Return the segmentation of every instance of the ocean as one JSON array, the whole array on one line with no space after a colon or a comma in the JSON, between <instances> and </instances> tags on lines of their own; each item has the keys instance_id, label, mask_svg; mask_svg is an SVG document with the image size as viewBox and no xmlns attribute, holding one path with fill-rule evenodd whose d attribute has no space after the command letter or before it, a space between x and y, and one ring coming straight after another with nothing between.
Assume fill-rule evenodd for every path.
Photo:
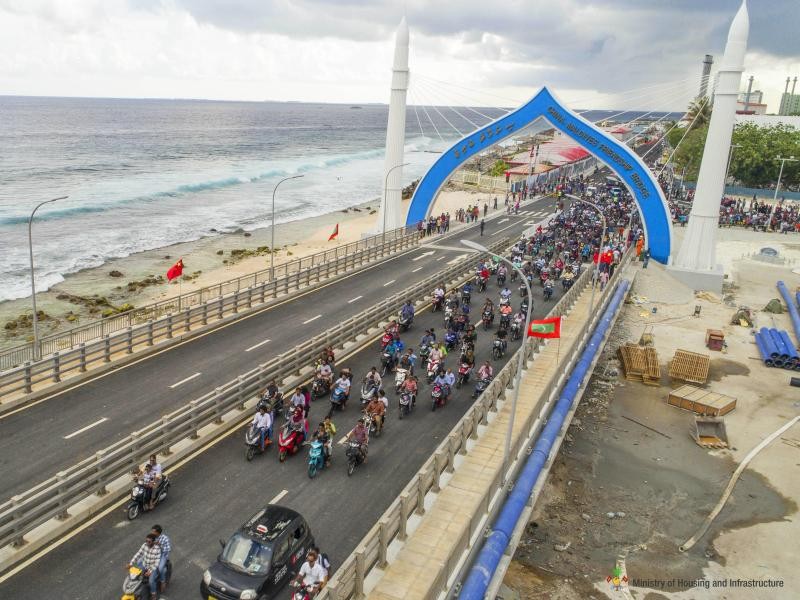
<instances>
[{"instance_id":1,"label":"ocean","mask_svg":"<svg viewBox=\"0 0 800 600\"><path fill-rule=\"evenodd\" d=\"M27 221L36 203L65 194L69 198L44 206L36 215L33 233L38 291L45 291L71 273L102 265L111 259L221 233L260 228L270 224L272 192L276 182L289 175L304 174L304 178L285 183L276 193L276 222L286 222L354 206L379 197L383 187L382 169L388 107L384 105L345 105L298 103L15 97L0 97L0 301L30 296ZM459 137L445 119L466 133L473 127L454 113L428 108L427 113L408 107L404 184L422 175L441 150ZM613 110L585 115L592 119L613 114ZM485 115L500 116L500 110L480 109ZM437 136L428 118L433 120L444 141Z\"/></svg>"}]
</instances>

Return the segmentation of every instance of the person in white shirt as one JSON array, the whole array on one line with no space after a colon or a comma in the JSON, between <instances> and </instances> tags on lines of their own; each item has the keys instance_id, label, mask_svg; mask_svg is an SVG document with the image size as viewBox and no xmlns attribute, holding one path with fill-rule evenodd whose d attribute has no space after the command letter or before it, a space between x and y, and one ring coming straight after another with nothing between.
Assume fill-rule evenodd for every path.
<instances>
[{"instance_id":1,"label":"person in white shirt","mask_svg":"<svg viewBox=\"0 0 800 600\"><path fill-rule=\"evenodd\" d=\"M268 438L272 425L272 415L267 411L265 406L261 405L258 412L253 416L252 425L259 431L261 450L265 450L265 443Z\"/></svg>"},{"instance_id":2,"label":"person in white shirt","mask_svg":"<svg viewBox=\"0 0 800 600\"><path fill-rule=\"evenodd\" d=\"M311 595L315 595L320 589L325 580L327 574L325 569L317 561L317 553L313 550L309 550L306 560L301 567L294 581L295 585L302 582L302 586L312 586L313 588Z\"/></svg>"},{"instance_id":3,"label":"person in white shirt","mask_svg":"<svg viewBox=\"0 0 800 600\"><path fill-rule=\"evenodd\" d=\"M328 363L322 362L317 368L317 372L318 376L324 380L330 385L332 378L332 370Z\"/></svg>"}]
</instances>

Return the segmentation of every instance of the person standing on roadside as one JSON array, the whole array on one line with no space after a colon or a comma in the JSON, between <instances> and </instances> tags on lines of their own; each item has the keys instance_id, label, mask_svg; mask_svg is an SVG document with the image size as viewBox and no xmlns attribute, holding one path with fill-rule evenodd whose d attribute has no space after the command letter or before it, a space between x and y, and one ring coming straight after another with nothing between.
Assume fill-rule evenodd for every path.
<instances>
[{"instance_id":1,"label":"person standing on roadside","mask_svg":"<svg viewBox=\"0 0 800 600\"><path fill-rule=\"evenodd\" d=\"M480 236L483 236L484 234L485 224L485 220L483 219L481 219L480 226Z\"/></svg>"}]
</instances>

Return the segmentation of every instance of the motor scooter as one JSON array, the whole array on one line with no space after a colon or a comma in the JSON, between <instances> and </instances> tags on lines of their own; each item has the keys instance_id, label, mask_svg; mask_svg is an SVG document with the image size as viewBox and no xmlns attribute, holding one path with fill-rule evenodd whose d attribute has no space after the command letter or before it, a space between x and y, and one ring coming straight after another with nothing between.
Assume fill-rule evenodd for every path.
<instances>
[{"instance_id":1,"label":"motor scooter","mask_svg":"<svg viewBox=\"0 0 800 600\"><path fill-rule=\"evenodd\" d=\"M149 600L150 596L148 584L148 578L145 574L143 569L135 565L128 566L128 573L122 585L122 593L121 600ZM165 572L164 580L165 586L169 584L171 578L172 566L171 561L168 559L165 566ZM158 587L155 595L157 599L161 597Z\"/></svg>"},{"instance_id":2,"label":"motor scooter","mask_svg":"<svg viewBox=\"0 0 800 600\"><path fill-rule=\"evenodd\" d=\"M305 426L302 430L297 430L290 427L288 422L280 430L278 436L279 461L284 462L287 456L296 454L303 445L304 437L304 432Z\"/></svg>"},{"instance_id":3,"label":"motor scooter","mask_svg":"<svg viewBox=\"0 0 800 600\"><path fill-rule=\"evenodd\" d=\"M394 356L392 352L388 351L388 349L384 349L381 354L381 376L385 376L386 374L391 368L394 363Z\"/></svg>"},{"instance_id":4,"label":"motor scooter","mask_svg":"<svg viewBox=\"0 0 800 600\"><path fill-rule=\"evenodd\" d=\"M371 380L368 379L363 382L361 389L361 397L360 399L362 407L368 403L380 390L380 386L377 385Z\"/></svg>"},{"instance_id":5,"label":"motor scooter","mask_svg":"<svg viewBox=\"0 0 800 600\"><path fill-rule=\"evenodd\" d=\"M471 370L471 365L466 362L461 362L459 366L458 375L456 382L456 387L460 388L469 381Z\"/></svg>"},{"instance_id":6,"label":"motor scooter","mask_svg":"<svg viewBox=\"0 0 800 600\"><path fill-rule=\"evenodd\" d=\"M331 405L328 415L329 417L332 416L335 410L343 410L345 406L347 397L344 389L340 386L336 386L332 392L330 401Z\"/></svg>"},{"instance_id":7,"label":"motor scooter","mask_svg":"<svg viewBox=\"0 0 800 600\"><path fill-rule=\"evenodd\" d=\"M515 319L510 326L510 336L513 341L518 340L521 336L521 326L520 322Z\"/></svg>"},{"instance_id":8,"label":"motor scooter","mask_svg":"<svg viewBox=\"0 0 800 600\"><path fill-rule=\"evenodd\" d=\"M413 321L413 317L407 317L401 314L399 321L400 330L404 332L409 330Z\"/></svg>"},{"instance_id":9,"label":"motor scooter","mask_svg":"<svg viewBox=\"0 0 800 600\"><path fill-rule=\"evenodd\" d=\"M292 593L292 600L312 600L316 595L314 585L306 585L291 580L290 585L294 590Z\"/></svg>"},{"instance_id":10,"label":"motor scooter","mask_svg":"<svg viewBox=\"0 0 800 600\"><path fill-rule=\"evenodd\" d=\"M399 393L402 387L405 382L408 375L408 370L400 367L395 369L395 389L396 393Z\"/></svg>"},{"instance_id":11,"label":"motor scooter","mask_svg":"<svg viewBox=\"0 0 800 600\"><path fill-rule=\"evenodd\" d=\"M358 442L352 439L348 444L346 451L347 462L348 466L347 468L348 476L352 475L356 467L363 463L363 458L360 450L360 446Z\"/></svg>"},{"instance_id":12,"label":"motor scooter","mask_svg":"<svg viewBox=\"0 0 800 600\"><path fill-rule=\"evenodd\" d=\"M435 312L443 308L444 300L443 296L432 296L432 312Z\"/></svg>"},{"instance_id":13,"label":"motor scooter","mask_svg":"<svg viewBox=\"0 0 800 600\"><path fill-rule=\"evenodd\" d=\"M493 342L492 355L495 360L499 360L503 356L504 352L503 343L501 339L495 339Z\"/></svg>"},{"instance_id":14,"label":"motor scooter","mask_svg":"<svg viewBox=\"0 0 800 600\"><path fill-rule=\"evenodd\" d=\"M322 377L316 377L313 382L311 391L312 393L312 397L315 399L322 397L326 395L330 392L330 382Z\"/></svg>"},{"instance_id":15,"label":"motor scooter","mask_svg":"<svg viewBox=\"0 0 800 600\"><path fill-rule=\"evenodd\" d=\"M473 396L472 394L473 399L479 396L485 391L492 379L489 377L479 379L477 382L474 389Z\"/></svg>"},{"instance_id":16,"label":"motor scooter","mask_svg":"<svg viewBox=\"0 0 800 600\"><path fill-rule=\"evenodd\" d=\"M544 301L548 301L551 299L553 292L553 284L551 279L545 282L543 290L543 297Z\"/></svg>"},{"instance_id":17,"label":"motor scooter","mask_svg":"<svg viewBox=\"0 0 800 600\"><path fill-rule=\"evenodd\" d=\"M382 335L380 343L381 352L393 341L394 337L392 334L387 331Z\"/></svg>"},{"instance_id":18,"label":"motor scooter","mask_svg":"<svg viewBox=\"0 0 800 600\"><path fill-rule=\"evenodd\" d=\"M126 512L128 520L134 520L143 512L145 512L145 484L143 479L138 475L134 475L134 479L135 483L131 491L131 498L126 507ZM171 483L166 474L162 473L161 479L158 486L151 492L155 499L155 507L167 498L168 491Z\"/></svg>"},{"instance_id":19,"label":"motor scooter","mask_svg":"<svg viewBox=\"0 0 800 600\"><path fill-rule=\"evenodd\" d=\"M459 342L459 336L457 332L452 331L448 331L445 335L444 339L445 343L445 346L448 351L453 350Z\"/></svg>"},{"instance_id":20,"label":"motor scooter","mask_svg":"<svg viewBox=\"0 0 800 600\"><path fill-rule=\"evenodd\" d=\"M441 366L441 361L432 359L429 359L426 367L427 377L428 383L432 383L438 373Z\"/></svg>"},{"instance_id":21,"label":"motor scooter","mask_svg":"<svg viewBox=\"0 0 800 600\"><path fill-rule=\"evenodd\" d=\"M499 273L497 276L497 283L498 287L502 287L505 284L506 280L506 274L504 273Z\"/></svg>"},{"instance_id":22,"label":"motor scooter","mask_svg":"<svg viewBox=\"0 0 800 600\"><path fill-rule=\"evenodd\" d=\"M449 395L449 391L446 385L436 383L433 387L431 391L432 402L432 406L431 410L434 411L439 407L443 407L444 406Z\"/></svg>"},{"instance_id":23,"label":"motor scooter","mask_svg":"<svg viewBox=\"0 0 800 600\"><path fill-rule=\"evenodd\" d=\"M322 471L325 467L325 455L323 443L319 440L314 439L311 443L309 448L308 467L308 474L309 478L314 478L318 472Z\"/></svg>"},{"instance_id":24,"label":"motor scooter","mask_svg":"<svg viewBox=\"0 0 800 600\"><path fill-rule=\"evenodd\" d=\"M415 399L413 394L407 391L403 391L400 395L399 400L399 419L401 419L405 416L409 415L412 411Z\"/></svg>"},{"instance_id":25,"label":"motor scooter","mask_svg":"<svg viewBox=\"0 0 800 600\"><path fill-rule=\"evenodd\" d=\"M494 319L494 313L490 310L484 310L482 316L482 322L485 331L489 329Z\"/></svg>"},{"instance_id":26,"label":"motor scooter","mask_svg":"<svg viewBox=\"0 0 800 600\"><path fill-rule=\"evenodd\" d=\"M453 322L453 317L454 313L453 308L449 305L447 305L444 310L444 328L449 329Z\"/></svg>"},{"instance_id":27,"label":"motor scooter","mask_svg":"<svg viewBox=\"0 0 800 600\"><path fill-rule=\"evenodd\" d=\"M247 429L245 433L246 453L246 459L248 462L252 460L256 454L262 454L269 448L272 442L269 438L265 436L264 448L261 447L260 432L252 423Z\"/></svg>"}]
</instances>

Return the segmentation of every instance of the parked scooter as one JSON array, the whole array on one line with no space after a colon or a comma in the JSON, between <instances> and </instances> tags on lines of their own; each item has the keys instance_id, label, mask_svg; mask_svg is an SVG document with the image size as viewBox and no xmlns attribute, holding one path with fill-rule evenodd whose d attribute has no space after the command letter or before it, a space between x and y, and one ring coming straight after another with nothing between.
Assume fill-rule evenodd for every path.
<instances>
[{"instance_id":1,"label":"parked scooter","mask_svg":"<svg viewBox=\"0 0 800 600\"><path fill-rule=\"evenodd\" d=\"M143 569L134 565L128 567L128 573L122 585L122 600L149 600L150 596L148 584L148 577L146 577ZM166 572L164 578L165 584L169 584L171 578L172 566L171 561L167 560L165 568ZM161 597L157 587L156 599Z\"/></svg>"},{"instance_id":2,"label":"parked scooter","mask_svg":"<svg viewBox=\"0 0 800 600\"><path fill-rule=\"evenodd\" d=\"M324 446L322 442L316 439L311 442L309 449L308 468L308 474L309 478L314 478L318 472L322 471L325 467L325 457Z\"/></svg>"},{"instance_id":3,"label":"parked scooter","mask_svg":"<svg viewBox=\"0 0 800 600\"><path fill-rule=\"evenodd\" d=\"M143 512L145 512L145 486L144 481L139 475L135 475L134 478L135 483L131 491L131 498L126 507L126 513L129 520L134 520ZM156 506L166 499L171 482L166 474L162 473L161 479L158 486L152 491L155 501Z\"/></svg>"}]
</instances>

